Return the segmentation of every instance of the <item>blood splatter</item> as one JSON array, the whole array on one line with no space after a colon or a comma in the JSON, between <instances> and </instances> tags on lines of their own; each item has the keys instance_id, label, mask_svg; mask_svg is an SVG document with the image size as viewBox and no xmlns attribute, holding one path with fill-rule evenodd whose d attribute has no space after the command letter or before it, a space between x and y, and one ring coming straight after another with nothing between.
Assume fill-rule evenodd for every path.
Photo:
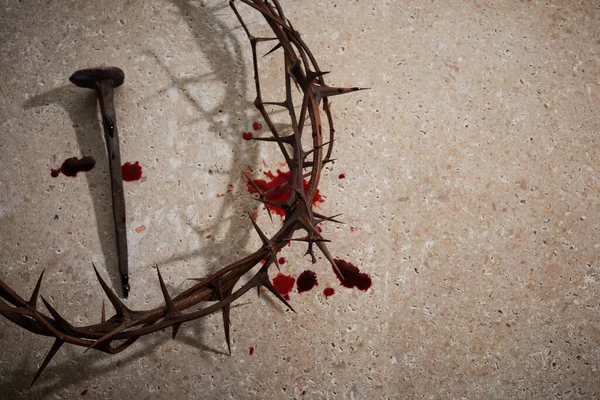
<instances>
[{"instance_id":1,"label":"blood splatter","mask_svg":"<svg viewBox=\"0 0 600 400\"><path fill-rule=\"evenodd\" d=\"M263 125L258 122L254 122L252 126L255 131L261 130Z\"/></svg>"},{"instance_id":2,"label":"blood splatter","mask_svg":"<svg viewBox=\"0 0 600 400\"><path fill-rule=\"evenodd\" d=\"M127 162L122 165L121 169L122 177L123 181L135 181L140 179L142 175L142 168L137 161L133 164Z\"/></svg>"},{"instance_id":3,"label":"blood splatter","mask_svg":"<svg viewBox=\"0 0 600 400\"><path fill-rule=\"evenodd\" d=\"M333 288L328 287L323 290L323 294L324 294L326 298L330 297L334 295L335 291Z\"/></svg>"},{"instance_id":4,"label":"blood splatter","mask_svg":"<svg viewBox=\"0 0 600 400\"><path fill-rule=\"evenodd\" d=\"M334 270L335 274L340 281L343 286L349 288L357 287L360 290L367 291L372 285L371 277L365 273L361 273L357 267L351 263L344 260L338 259L334 259L335 262L342 275L341 277L335 269Z\"/></svg>"},{"instance_id":5,"label":"blood splatter","mask_svg":"<svg viewBox=\"0 0 600 400\"><path fill-rule=\"evenodd\" d=\"M291 172L283 172L278 169L276 176L271 171L263 172L269 181L257 179L252 181L261 191L266 192L272 189L266 196L266 199L271 201L284 203L289 199L292 189L284 184L291 181ZM312 200L313 205L324 202L323 198L320 194L319 190L317 190ZM272 206L268 207L275 213L281 216L285 216L285 211L279 207ZM257 193L257 190L249 181L247 184L247 188L250 193ZM307 190L309 182L305 179L303 183L304 190Z\"/></svg>"},{"instance_id":6,"label":"blood splatter","mask_svg":"<svg viewBox=\"0 0 600 400\"><path fill-rule=\"evenodd\" d=\"M340 173L342 174L339 174L338 178L341 179L345 179L346 176L345 173Z\"/></svg>"},{"instance_id":7,"label":"blood splatter","mask_svg":"<svg viewBox=\"0 0 600 400\"><path fill-rule=\"evenodd\" d=\"M273 284L278 293L282 295L286 300L290 300L289 294L292 290L295 282L295 278L279 273L273 280Z\"/></svg>"},{"instance_id":8,"label":"blood splatter","mask_svg":"<svg viewBox=\"0 0 600 400\"><path fill-rule=\"evenodd\" d=\"M278 259L278 263L281 265L285 264L286 262L286 261L285 257L281 257Z\"/></svg>"},{"instance_id":9,"label":"blood splatter","mask_svg":"<svg viewBox=\"0 0 600 400\"><path fill-rule=\"evenodd\" d=\"M254 347L250 347L249 350L249 354L252 355L253 355L255 349Z\"/></svg>"},{"instance_id":10,"label":"blood splatter","mask_svg":"<svg viewBox=\"0 0 600 400\"><path fill-rule=\"evenodd\" d=\"M298 293L309 291L318 285L317 277L315 272L309 270L305 270L307 271L302 272L298 278L297 283Z\"/></svg>"},{"instance_id":11,"label":"blood splatter","mask_svg":"<svg viewBox=\"0 0 600 400\"><path fill-rule=\"evenodd\" d=\"M242 132L242 138L245 140L252 140L253 138L253 134L250 132Z\"/></svg>"},{"instance_id":12,"label":"blood splatter","mask_svg":"<svg viewBox=\"0 0 600 400\"><path fill-rule=\"evenodd\" d=\"M89 171L94 167L96 162L94 158L90 156L85 156L78 160L76 157L69 158L65 160L59 169L51 169L51 177L58 177L60 173L64 174L65 176L74 177L80 172L85 172Z\"/></svg>"}]
</instances>

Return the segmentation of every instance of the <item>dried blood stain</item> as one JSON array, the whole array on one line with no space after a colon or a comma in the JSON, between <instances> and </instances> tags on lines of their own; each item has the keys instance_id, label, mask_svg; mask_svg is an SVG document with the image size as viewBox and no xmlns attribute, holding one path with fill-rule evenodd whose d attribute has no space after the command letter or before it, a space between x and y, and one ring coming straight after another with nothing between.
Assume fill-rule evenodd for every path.
<instances>
[{"instance_id":1,"label":"dried blood stain","mask_svg":"<svg viewBox=\"0 0 600 400\"><path fill-rule=\"evenodd\" d=\"M277 175L275 175L270 171L264 172L269 181L257 179L252 181L261 191L266 192L272 189L266 196L266 199L275 202L285 203L289 199L292 189L288 186L283 185L291 181L291 173L277 170ZM317 190L312 200L312 204L323 203L324 200L320 194L319 190ZM268 207L275 213L281 216L285 216L285 211L279 207L272 206ZM257 191L249 181L247 184L247 188L250 193L257 193ZM307 190L309 182L307 180L303 180L303 184L304 190Z\"/></svg>"},{"instance_id":2,"label":"dried blood stain","mask_svg":"<svg viewBox=\"0 0 600 400\"><path fill-rule=\"evenodd\" d=\"M327 298L331 296L335 293L335 290L332 288L328 288L330 287L323 289L323 293L325 296Z\"/></svg>"},{"instance_id":3,"label":"dried blood stain","mask_svg":"<svg viewBox=\"0 0 600 400\"><path fill-rule=\"evenodd\" d=\"M255 349L254 347L250 347L249 350L249 354L252 355L253 355Z\"/></svg>"},{"instance_id":4,"label":"dried blood stain","mask_svg":"<svg viewBox=\"0 0 600 400\"><path fill-rule=\"evenodd\" d=\"M253 134L250 132L242 132L242 138L245 140L249 140L253 139Z\"/></svg>"},{"instance_id":5,"label":"dried blood stain","mask_svg":"<svg viewBox=\"0 0 600 400\"><path fill-rule=\"evenodd\" d=\"M295 278L279 273L273 280L273 284L278 293L282 295L286 300L290 300L289 294L292 290L295 282Z\"/></svg>"},{"instance_id":6,"label":"dried blood stain","mask_svg":"<svg viewBox=\"0 0 600 400\"><path fill-rule=\"evenodd\" d=\"M255 131L261 130L263 125L258 122L254 122L252 126Z\"/></svg>"},{"instance_id":7,"label":"dried blood stain","mask_svg":"<svg viewBox=\"0 0 600 400\"><path fill-rule=\"evenodd\" d=\"M61 173L65 175L65 176L74 177L80 172L86 172L91 170L95 165L95 159L90 156L83 156L80 160L75 157L69 158L65 160L59 169L51 169L51 177L57 177Z\"/></svg>"},{"instance_id":8,"label":"dried blood stain","mask_svg":"<svg viewBox=\"0 0 600 400\"><path fill-rule=\"evenodd\" d=\"M339 174L338 178L341 179L345 179L346 176L345 173L340 173L342 174Z\"/></svg>"},{"instance_id":9,"label":"dried blood stain","mask_svg":"<svg viewBox=\"0 0 600 400\"><path fill-rule=\"evenodd\" d=\"M307 271L302 272L298 278L297 283L298 293L309 291L318 285L317 277L315 272L309 270L305 270Z\"/></svg>"},{"instance_id":10,"label":"dried blood stain","mask_svg":"<svg viewBox=\"0 0 600 400\"><path fill-rule=\"evenodd\" d=\"M123 181L135 181L140 179L142 175L142 168L137 161L133 164L127 162L122 165L121 169L122 177Z\"/></svg>"},{"instance_id":11,"label":"dried blood stain","mask_svg":"<svg viewBox=\"0 0 600 400\"><path fill-rule=\"evenodd\" d=\"M357 287L360 290L366 291L370 288L372 283L371 278L368 274L359 272L361 271L356 266L351 263L344 260L338 259L334 259L335 262L342 275L341 277L334 268L334 271L337 277L340 281L343 286L349 288Z\"/></svg>"},{"instance_id":12,"label":"dried blood stain","mask_svg":"<svg viewBox=\"0 0 600 400\"><path fill-rule=\"evenodd\" d=\"M278 263L281 265L285 264L286 262L286 261L285 257L281 257L278 259Z\"/></svg>"}]
</instances>

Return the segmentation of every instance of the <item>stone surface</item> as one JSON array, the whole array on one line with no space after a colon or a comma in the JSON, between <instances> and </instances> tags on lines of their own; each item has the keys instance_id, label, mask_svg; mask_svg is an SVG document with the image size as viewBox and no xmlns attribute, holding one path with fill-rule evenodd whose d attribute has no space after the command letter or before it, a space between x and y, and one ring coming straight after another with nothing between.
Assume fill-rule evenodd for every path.
<instances>
[{"instance_id":1,"label":"stone surface","mask_svg":"<svg viewBox=\"0 0 600 400\"><path fill-rule=\"evenodd\" d=\"M233 357L227 356L220 315L183 326L175 342L168 331L147 337L115 357L64 346L30 392L27 386L51 343L0 319L0 398L191 398L234 399L600 398L600 235L599 200L600 8L597 2L498 2L330 1L296 2L285 0L282 6L319 61L331 84L373 88L332 101L338 134L335 166L322 177L323 212L342 213L346 226L325 226L333 255L351 261L373 278L368 292L342 288L324 259L312 266L299 245L286 251L283 272L296 277L307 268L318 273L319 286L309 292L290 294L296 315L265 296L246 295L232 313ZM90 262L118 288L105 150L93 92L70 85L68 78L76 69L112 64L125 70L125 84L117 89L116 100L123 162L139 161L143 168L143 180L126 184L132 293L128 306L147 309L163 303L153 265L159 264L172 294L187 286L186 278L204 276L259 245L244 213L265 213L247 194L240 173L250 165L256 172L280 168L281 157L266 145L243 141L241 134L262 120L252 106L254 97L249 44L225 1L108 1L4 1L0 3L0 122L0 194L1 278L26 298L43 268L47 272L42 294L77 325L99 321L102 296ZM93 155L97 167L74 178L50 175L67 157ZM273 62L264 66L265 90L281 94L281 65ZM254 32L267 32L264 21L240 5ZM326 286L336 289L332 297L322 295Z\"/></svg>"}]
</instances>

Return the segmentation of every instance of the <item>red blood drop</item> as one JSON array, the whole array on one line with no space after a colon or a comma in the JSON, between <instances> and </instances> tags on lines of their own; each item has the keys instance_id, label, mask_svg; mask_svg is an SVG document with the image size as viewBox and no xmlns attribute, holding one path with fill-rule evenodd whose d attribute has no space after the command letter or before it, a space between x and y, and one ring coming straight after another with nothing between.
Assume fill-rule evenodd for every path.
<instances>
[{"instance_id":1,"label":"red blood drop","mask_svg":"<svg viewBox=\"0 0 600 400\"><path fill-rule=\"evenodd\" d=\"M263 125L258 122L254 122L252 126L255 131L261 130Z\"/></svg>"},{"instance_id":2,"label":"red blood drop","mask_svg":"<svg viewBox=\"0 0 600 400\"><path fill-rule=\"evenodd\" d=\"M286 263L286 261L285 257L280 257L278 261L279 264L282 265Z\"/></svg>"},{"instance_id":3,"label":"red blood drop","mask_svg":"<svg viewBox=\"0 0 600 400\"><path fill-rule=\"evenodd\" d=\"M340 179L344 179L346 177L345 173L341 173L338 177Z\"/></svg>"},{"instance_id":4,"label":"red blood drop","mask_svg":"<svg viewBox=\"0 0 600 400\"><path fill-rule=\"evenodd\" d=\"M307 271L302 272L298 278L297 283L298 293L309 291L318 285L317 277L315 272L309 270L305 270Z\"/></svg>"},{"instance_id":5,"label":"red blood drop","mask_svg":"<svg viewBox=\"0 0 600 400\"><path fill-rule=\"evenodd\" d=\"M371 278L367 273L361 273L359 269L351 263L344 260L338 259L334 259L335 262L342 275L341 277L335 269L334 270L336 275L344 287L351 288L355 287L361 290L365 291L370 288L372 283Z\"/></svg>"},{"instance_id":6,"label":"red blood drop","mask_svg":"<svg viewBox=\"0 0 600 400\"><path fill-rule=\"evenodd\" d=\"M95 165L95 159L90 156L83 156L80 160L75 157L69 158L64 161L60 169L51 169L51 177L57 177L62 172L65 176L74 177L80 172L86 172L91 170Z\"/></svg>"},{"instance_id":7,"label":"red blood drop","mask_svg":"<svg viewBox=\"0 0 600 400\"><path fill-rule=\"evenodd\" d=\"M253 134L250 132L242 132L242 136L244 140L249 140L253 139Z\"/></svg>"},{"instance_id":8,"label":"red blood drop","mask_svg":"<svg viewBox=\"0 0 600 400\"><path fill-rule=\"evenodd\" d=\"M250 347L249 350L249 354L252 355L253 355L255 349L254 347Z\"/></svg>"},{"instance_id":9,"label":"red blood drop","mask_svg":"<svg viewBox=\"0 0 600 400\"><path fill-rule=\"evenodd\" d=\"M332 288L328 288L330 287L323 289L323 293L325 296L327 298L331 296L335 293L335 290Z\"/></svg>"},{"instance_id":10,"label":"red blood drop","mask_svg":"<svg viewBox=\"0 0 600 400\"><path fill-rule=\"evenodd\" d=\"M122 165L121 169L122 177L123 181L135 181L140 179L142 175L142 168L137 161L133 164L127 162Z\"/></svg>"},{"instance_id":11,"label":"red blood drop","mask_svg":"<svg viewBox=\"0 0 600 400\"><path fill-rule=\"evenodd\" d=\"M291 181L291 173L277 170L277 175L275 175L270 171L264 172L264 173L270 181L262 180L254 180L252 181L261 191L266 192L272 189L266 196L266 199L271 201L284 203L289 199L292 189L284 184ZM312 200L313 205L324 202L324 200L320 194L321 193L317 190ZM285 216L285 211L281 208L273 206L269 206L270 210L281 216ZM249 181L247 184L247 188L250 193L257 193L257 190ZM304 190L307 190L309 182L306 180L303 181Z\"/></svg>"},{"instance_id":12,"label":"red blood drop","mask_svg":"<svg viewBox=\"0 0 600 400\"><path fill-rule=\"evenodd\" d=\"M282 295L286 300L289 300L289 294L292 290L295 282L295 278L279 273L273 280L273 284L278 293Z\"/></svg>"}]
</instances>

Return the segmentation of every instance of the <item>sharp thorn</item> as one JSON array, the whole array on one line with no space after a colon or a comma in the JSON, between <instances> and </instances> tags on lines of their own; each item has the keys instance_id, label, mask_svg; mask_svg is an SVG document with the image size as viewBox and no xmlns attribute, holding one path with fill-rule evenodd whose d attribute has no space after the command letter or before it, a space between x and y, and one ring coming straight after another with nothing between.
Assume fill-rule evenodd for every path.
<instances>
[{"instance_id":1,"label":"sharp thorn","mask_svg":"<svg viewBox=\"0 0 600 400\"><path fill-rule=\"evenodd\" d=\"M274 295L289 308L295 313L297 312L293 309L293 308L285 299L275 288L269 279L266 268L259 278L259 281L260 285L261 285L267 289Z\"/></svg>"},{"instance_id":2,"label":"sharp thorn","mask_svg":"<svg viewBox=\"0 0 600 400\"><path fill-rule=\"evenodd\" d=\"M55 355L60 348L64 343L65 342L60 339L56 338L51 348L47 354L41 365L33 379L29 388L30 389L34 384L48 364Z\"/></svg>"},{"instance_id":3,"label":"sharp thorn","mask_svg":"<svg viewBox=\"0 0 600 400\"><path fill-rule=\"evenodd\" d=\"M130 316L131 312L121 301L108 286L99 273L94 263L92 263L95 273L100 284L108 298L111 303L115 309L117 316L122 317L126 317Z\"/></svg>"},{"instance_id":4,"label":"sharp thorn","mask_svg":"<svg viewBox=\"0 0 600 400\"><path fill-rule=\"evenodd\" d=\"M166 303L167 311L166 315L164 319L165 320L176 317L182 314L175 306L169 294L161 274L159 269L157 265L157 271L161 290ZM182 323L177 323L172 325L172 337L174 340Z\"/></svg>"},{"instance_id":5,"label":"sharp thorn","mask_svg":"<svg viewBox=\"0 0 600 400\"><path fill-rule=\"evenodd\" d=\"M71 324L64 319L49 303L42 295L41 298L44 304L56 322L59 327L63 329L72 329L72 328Z\"/></svg>"},{"instance_id":6,"label":"sharp thorn","mask_svg":"<svg viewBox=\"0 0 600 400\"><path fill-rule=\"evenodd\" d=\"M36 309L38 296L41 286L42 280L45 270L45 268L41 273L39 277L34 290L28 303L31 308Z\"/></svg>"},{"instance_id":7,"label":"sharp thorn","mask_svg":"<svg viewBox=\"0 0 600 400\"><path fill-rule=\"evenodd\" d=\"M269 240L267 237L258 225L254 219L253 219L251 214L249 213L248 213L251 221L260 238L262 242L265 246L269 244Z\"/></svg>"},{"instance_id":8,"label":"sharp thorn","mask_svg":"<svg viewBox=\"0 0 600 400\"><path fill-rule=\"evenodd\" d=\"M270 50L261 57L265 57L271 54L277 50L278 49L282 47L282 44L279 42Z\"/></svg>"}]
</instances>

